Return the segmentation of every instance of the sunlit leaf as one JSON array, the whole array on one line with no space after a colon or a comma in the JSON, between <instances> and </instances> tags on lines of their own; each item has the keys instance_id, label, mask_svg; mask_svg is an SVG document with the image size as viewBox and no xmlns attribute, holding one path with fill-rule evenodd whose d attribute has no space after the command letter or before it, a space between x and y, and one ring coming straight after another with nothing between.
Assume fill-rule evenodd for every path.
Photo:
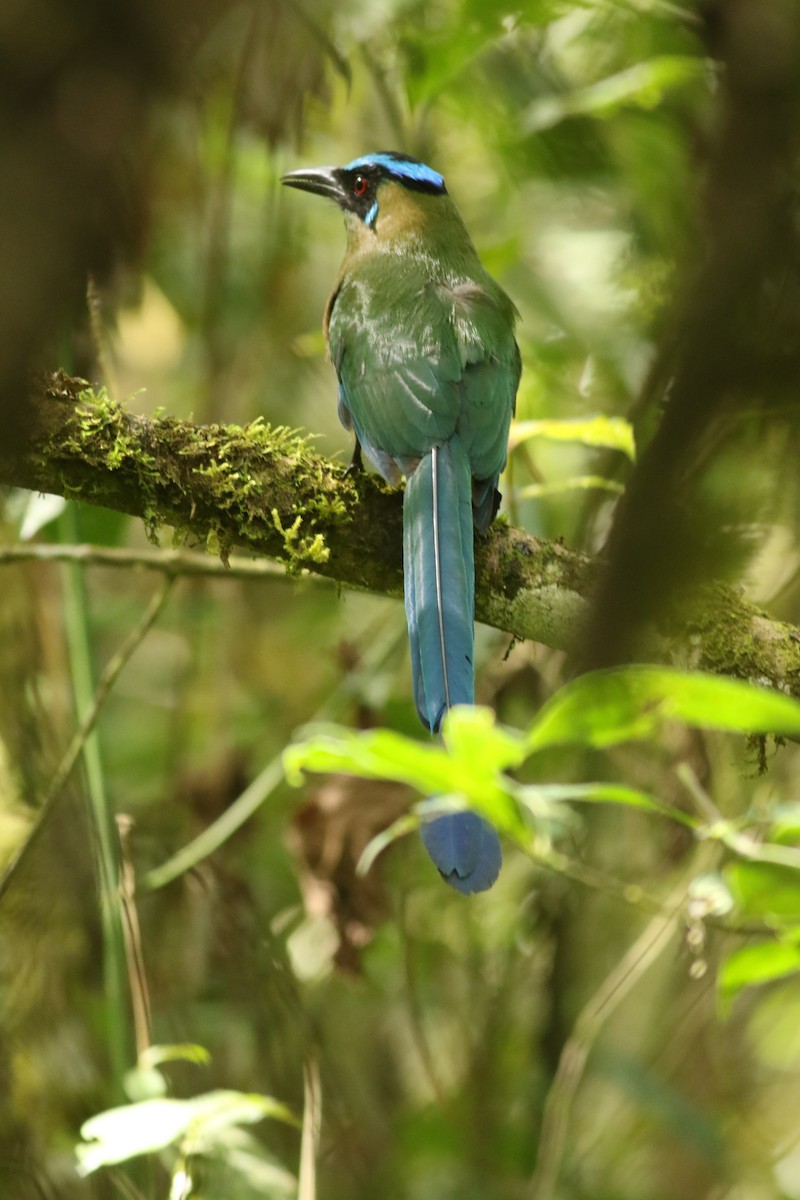
<instances>
[{"instance_id":1,"label":"sunlit leaf","mask_svg":"<svg viewBox=\"0 0 800 1200\"><path fill-rule=\"evenodd\" d=\"M85 1141L76 1148L80 1174L87 1175L102 1166L124 1161L136 1156L164 1149L185 1134L194 1115L186 1101L164 1098L148 1100L108 1110L88 1119L81 1128L81 1134Z\"/></svg>"},{"instance_id":2,"label":"sunlit leaf","mask_svg":"<svg viewBox=\"0 0 800 1200\"><path fill-rule=\"evenodd\" d=\"M778 805L771 814L771 821L769 835L770 841L783 844L790 843L800 843L800 804L796 803Z\"/></svg>"},{"instance_id":3,"label":"sunlit leaf","mask_svg":"<svg viewBox=\"0 0 800 1200\"><path fill-rule=\"evenodd\" d=\"M296 1119L287 1107L270 1097L233 1091L217 1090L186 1100L152 1099L107 1110L89 1119L80 1129L84 1142L76 1147L80 1174L87 1175L102 1166L124 1161L140 1155L160 1151L191 1136L191 1153L200 1154L214 1143L221 1131L236 1125L253 1123L269 1117L297 1125Z\"/></svg>"},{"instance_id":4,"label":"sunlit leaf","mask_svg":"<svg viewBox=\"0 0 800 1200\"><path fill-rule=\"evenodd\" d=\"M286 749L283 759L288 782L299 787L304 770L319 773L346 773L365 778L392 779L408 784L423 792L451 791L454 775L452 760L435 743L425 744L388 730L379 730L362 733L336 726L327 726L311 731L305 740Z\"/></svg>"},{"instance_id":5,"label":"sunlit leaf","mask_svg":"<svg viewBox=\"0 0 800 1200\"><path fill-rule=\"evenodd\" d=\"M661 102L668 91L705 78L708 68L703 59L687 56L663 55L638 63L627 69L581 88L559 94L552 94L535 100L522 116L522 125L529 134L550 128L569 117L584 116L599 118L609 117L625 105L634 105L641 108L654 108Z\"/></svg>"},{"instance_id":6,"label":"sunlit leaf","mask_svg":"<svg viewBox=\"0 0 800 1200\"><path fill-rule=\"evenodd\" d=\"M767 941L752 945L747 945L736 951L727 958L720 968L718 979L719 994L723 1012L728 1009L736 995L745 987L763 984L800 972L800 947L794 944L777 941Z\"/></svg>"},{"instance_id":7,"label":"sunlit leaf","mask_svg":"<svg viewBox=\"0 0 800 1200\"><path fill-rule=\"evenodd\" d=\"M491 710L462 706L450 711L444 725L444 747L432 742L427 744L387 730L380 730L357 733L342 727L328 726L317 732L312 730L304 741L288 748L283 756L288 781L296 785L301 781L303 771L348 773L367 778L385 778L408 784L423 794L455 794L475 798L486 804L502 801L504 793L499 778L499 771L522 762L527 752L524 739L497 725Z\"/></svg>"},{"instance_id":8,"label":"sunlit leaf","mask_svg":"<svg viewBox=\"0 0 800 1200\"><path fill-rule=\"evenodd\" d=\"M171 1061L186 1061L200 1065L207 1065L211 1060L211 1055L205 1047L191 1043L151 1045L145 1049L139 1058L140 1065L144 1067L156 1066Z\"/></svg>"},{"instance_id":9,"label":"sunlit leaf","mask_svg":"<svg viewBox=\"0 0 800 1200\"><path fill-rule=\"evenodd\" d=\"M450 753L459 759L465 767L483 773L505 770L520 765L528 754L524 738L519 734L498 724L494 711L486 707L459 705L448 712L443 723L443 741Z\"/></svg>"},{"instance_id":10,"label":"sunlit leaf","mask_svg":"<svg viewBox=\"0 0 800 1200\"><path fill-rule=\"evenodd\" d=\"M518 492L520 498L534 498L561 494L573 490L605 490L615 494L623 494L624 486L616 481L595 475L571 476L561 481L527 485Z\"/></svg>"},{"instance_id":11,"label":"sunlit leaf","mask_svg":"<svg viewBox=\"0 0 800 1200\"><path fill-rule=\"evenodd\" d=\"M514 421L510 433L510 450L533 438L580 443L589 446L620 450L631 459L635 460L635 446L632 424L621 418L600 415L587 418Z\"/></svg>"},{"instance_id":12,"label":"sunlit leaf","mask_svg":"<svg viewBox=\"0 0 800 1200\"><path fill-rule=\"evenodd\" d=\"M670 817L692 828L697 824L689 814L663 803L648 793L622 784L603 782L589 782L591 783L525 785L518 788L518 796L533 810L538 801L552 804L571 802L614 804L637 809L646 812Z\"/></svg>"},{"instance_id":13,"label":"sunlit leaf","mask_svg":"<svg viewBox=\"0 0 800 1200\"><path fill-rule=\"evenodd\" d=\"M551 745L571 743L600 747L651 737L667 720L677 720L691 726L751 734L800 734L800 703L777 692L739 681L657 667L635 666L591 673L581 676L564 687L548 702L530 728L528 746L535 751Z\"/></svg>"},{"instance_id":14,"label":"sunlit leaf","mask_svg":"<svg viewBox=\"0 0 800 1200\"><path fill-rule=\"evenodd\" d=\"M800 922L800 871L776 864L747 861L737 861L728 865L722 873L743 916L757 918L777 926Z\"/></svg>"}]
</instances>

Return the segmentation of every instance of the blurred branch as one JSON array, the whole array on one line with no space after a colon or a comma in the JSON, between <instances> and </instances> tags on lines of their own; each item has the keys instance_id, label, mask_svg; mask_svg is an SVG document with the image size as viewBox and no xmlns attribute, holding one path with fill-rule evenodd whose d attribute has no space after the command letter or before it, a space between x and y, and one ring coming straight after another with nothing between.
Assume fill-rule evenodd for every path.
<instances>
[{"instance_id":1,"label":"blurred branch","mask_svg":"<svg viewBox=\"0 0 800 1200\"><path fill-rule=\"evenodd\" d=\"M321 457L297 433L256 423L249 426L196 425L171 418L131 415L102 395L93 397L82 382L59 374L39 384L29 400L30 423L23 446L0 445L0 484L59 494L141 517L153 537L161 525L173 526L178 538L205 545L225 563L234 547L281 561L289 572L307 570L348 586L396 596L402 595L401 495L384 487L375 475L346 476L343 466ZM570 650L580 640L598 565L579 553L498 522L476 541L477 619L515 636ZM717 583L697 590L685 606L672 609L659 629L659 644L651 643L649 657L677 660L683 665L755 680L800 697L800 629L771 620L730 588ZM183 558L165 550L162 565L140 553L139 562L174 574L183 573ZM186 561L187 573L197 571L196 556ZM109 565L118 555L100 550Z\"/></svg>"},{"instance_id":2,"label":"blurred branch","mask_svg":"<svg viewBox=\"0 0 800 1200\"><path fill-rule=\"evenodd\" d=\"M23 562L72 562L84 566L152 570L164 574L185 577L221 577L247 580L268 577L272 579L286 579L286 571L274 562L241 558L226 562L204 553L173 549L112 547L84 543L68 545L32 542L22 545L0 545L0 565Z\"/></svg>"},{"instance_id":3,"label":"blurred branch","mask_svg":"<svg viewBox=\"0 0 800 1200\"><path fill-rule=\"evenodd\" d=\"M637 444L646 445L616 511L591 612L582 657L583 667L602 667L636 657L637 631L682 589L694 588L714 577L731 548L731 513L742 483L733 469L722 504L710 484L706 490L709 445L717 442L722 427L760 406L768 410L779 396L794 397L797 374L795 264L798 258L796 166L800 134L800 18L796 5L779 0L713 2L704 6L709 47L722 61L719 113L711 133L704 201L705 222L665 325L666 333L637 406Z\"/></svg>"}]
</instances>

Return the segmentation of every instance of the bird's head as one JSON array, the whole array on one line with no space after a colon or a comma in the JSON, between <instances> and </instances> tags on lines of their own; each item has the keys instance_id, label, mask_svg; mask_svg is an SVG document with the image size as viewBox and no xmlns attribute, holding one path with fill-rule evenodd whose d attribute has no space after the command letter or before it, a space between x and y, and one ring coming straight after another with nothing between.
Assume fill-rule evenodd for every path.
<instances>
[{"instance_id":1,"label":"bird's head","mask_svg":"<svg viewBox=\"0 0 800 1200\"><path fill-rule=\"evenodd\" d=\"M296 170L283 176L281 182L289 186L332 198L344 212L350 244L374 242L375 237L382 241L413 233L420 233L432 222L455 213L455 208L450 204L443 176L417 159L395 152L381 152L357 158L343 167L321 167Z\"/></svg>"}]
</instances>

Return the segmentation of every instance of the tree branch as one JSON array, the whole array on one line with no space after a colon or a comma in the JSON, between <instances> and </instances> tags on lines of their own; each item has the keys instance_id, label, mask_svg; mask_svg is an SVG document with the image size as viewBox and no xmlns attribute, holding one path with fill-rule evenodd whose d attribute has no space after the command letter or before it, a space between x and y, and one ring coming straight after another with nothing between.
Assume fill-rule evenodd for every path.
<instances>
[{"instance_id":1,"label":"tree branch","mask_svg":"<svg viewBox=\"0 0 800 1200\"><path fill-rule=\"evenodd\" d=\"M61 372L37 384L26 408L27 435L22 445L0 445L0 484L53 493L141 517L153 539L162 524L174 527L177 540L202 544L225 560L235 548L281 561L289 571L305 570L353 587L396 596L402 595L402 513L400 492L387 490L374 475L347 476L342 466L318 455L298 433L256 422L248 426L195 425L168 417L134 415ZM598 566L584 554L497 522L488 533L476 538L476 614L479 620L519 637L568 651L578 644ZM684 665L759 681L800 697L800 631L766 616L729 587L717 584L699 591L666 618L647 657L677 659Z\"/></svg>"}]
</instances>

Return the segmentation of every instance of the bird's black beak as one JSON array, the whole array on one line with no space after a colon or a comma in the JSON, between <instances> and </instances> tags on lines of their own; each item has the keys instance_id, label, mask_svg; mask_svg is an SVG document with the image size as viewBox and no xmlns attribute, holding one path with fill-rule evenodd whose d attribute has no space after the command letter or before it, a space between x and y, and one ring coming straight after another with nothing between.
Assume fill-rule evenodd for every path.
<instances>
[{"instance_id":1,"label":"bird's black beak","mask_svg":"<svg viewBox=\"0 0 800 1200\"><path fill-rule=\"evenodd\" d=\"M329 197L340 204L345 197L345 192L337 169L332 167L320 167L316 168L305 168L290 172L282 176L281 183L298 189Z\"/></svg>"}]
</instances>

